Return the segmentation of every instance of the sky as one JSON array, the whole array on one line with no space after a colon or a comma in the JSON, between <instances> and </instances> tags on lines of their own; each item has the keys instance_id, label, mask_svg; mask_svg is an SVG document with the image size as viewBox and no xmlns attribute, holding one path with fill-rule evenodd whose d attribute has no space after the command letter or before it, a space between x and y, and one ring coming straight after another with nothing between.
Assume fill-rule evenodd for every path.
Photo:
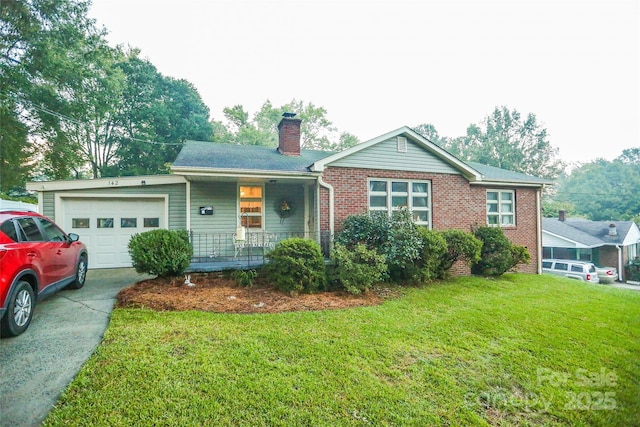
<instances>
[{"instance_id":1,"label":"sky","mask_svg":"<svg viewBox=\"0 0 640 427\"><path fill-rule=\"evenodd\" d=\"M441 136L463 136L471 123L479 123L499 105L518 110L524 117L531 112L548 132L550 142L561 159L575 166L601 157L611 161L626 148L640 147L640 0L542 0L474 1L452 0L393 1L357 0L329 1L169 0L93 0L90 16L109 31L108 42L138 48L164 75L187 80L194 84L215 120L224 121L223 108L240 104L253 116L268 99L276 107L295 99L326 108L328 119L342 132L350 132L365 141L407 125L433 124Z\"/></svg>"}]
</instances>

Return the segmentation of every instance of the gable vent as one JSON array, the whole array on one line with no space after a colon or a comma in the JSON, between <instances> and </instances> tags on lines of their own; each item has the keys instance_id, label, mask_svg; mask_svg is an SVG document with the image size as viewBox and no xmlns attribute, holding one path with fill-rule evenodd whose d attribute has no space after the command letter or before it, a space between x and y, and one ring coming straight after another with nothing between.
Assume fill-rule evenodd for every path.
<instances>
[{"instance_id":1,"label":"gable vent","mask_svg":"<svg viewBox=\"0 0 640 427\"><path fill-rule=\"evenodd\" d=\"M405 137L398 136L397 139L397 151L402 153L406 153L407 151L407 138Z\"/></svg>"}]
</instances>

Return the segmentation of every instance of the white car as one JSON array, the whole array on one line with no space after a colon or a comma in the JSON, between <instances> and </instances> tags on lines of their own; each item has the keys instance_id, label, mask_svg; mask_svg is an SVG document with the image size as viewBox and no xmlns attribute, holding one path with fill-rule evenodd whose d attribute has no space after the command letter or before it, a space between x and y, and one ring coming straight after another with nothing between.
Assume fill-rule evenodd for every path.
<instances>
[{"instance_id":1,"label":"white car","mask_svg":"<svg viewBox=\"0 0 640 427\"><path fill-rule=\"evenodd\" d=\"M618 280L618 276L617 269L612 267L601 267L596 265L597 274L601 283L611 284Z\"/></svg>"}]
</instances>

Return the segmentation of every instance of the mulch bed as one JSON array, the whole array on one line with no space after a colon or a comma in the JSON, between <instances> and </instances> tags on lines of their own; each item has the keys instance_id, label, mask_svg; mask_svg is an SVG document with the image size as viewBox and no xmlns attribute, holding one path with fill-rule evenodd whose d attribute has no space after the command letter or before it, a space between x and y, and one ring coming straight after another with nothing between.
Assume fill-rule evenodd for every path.
<instances>
[{"instance_id":1,"label":"mulch bed","mask_svg":"<svg viewBox=\"0 0 640 427\"><path fill-rule=\"evenodd\" d=\"M238 287L234 280L225 277L219 273L191 274L190 281L194 286L185 285L185 278L158 278L142 281L120 291L117 297L116 307L125 308L145 308L161 311L176 311L195 310L211 312L238 313L271 313L301 311L341 309L353 307L381 305L385 298L393 296L394 292L385 287L358 295L353 295L343 292L324 292L320 293L291 295L282 292L259 278L255 280L254 287Z\"/></svg>"}]
</instances>

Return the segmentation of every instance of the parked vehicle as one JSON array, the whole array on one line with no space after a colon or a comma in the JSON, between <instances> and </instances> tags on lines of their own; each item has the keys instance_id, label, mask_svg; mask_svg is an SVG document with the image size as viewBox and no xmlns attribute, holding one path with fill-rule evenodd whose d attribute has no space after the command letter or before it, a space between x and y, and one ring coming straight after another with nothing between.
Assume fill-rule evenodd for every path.
<instances>
[{"instance_id":1,"label":"parked vehicle","mask_svg":"<svg viewBox=\"0 0 640 427\"><path fill-rule=\"evenodd\" d=\"M608 284L613 283L618 280L618 276L617 269L613 267L603 267L596 265L597 274L601 283L606 283Z\"/></svg>"},{"instance_id":2,"label":"parked vehicle","mask_svg":"<svg viewBox=\"0 0 640 427\"><path fill-rule=\"evenodd\" d=\"M544 259L542 263L542 269L543 273L547 273L592 283L598 283L600 282L595 265L590 262L571 260L549 259Z\"/></svg>"},{"instance_id":3,"label":"parked vehicle","mask_svg":"<svg viewBox=\"0 0 640 427\"><path fill-rule=\"evenodd\" d=\"M80 242L77 234L66 234L51 220L37 213L30 211L9 210L0 212L0 337L7 337L20 335L27 329L32 319L36 302L41 300L63 288L79 289L84 285L88 264L88 253L85 245Z\"/></svg>"}]
</instances>

